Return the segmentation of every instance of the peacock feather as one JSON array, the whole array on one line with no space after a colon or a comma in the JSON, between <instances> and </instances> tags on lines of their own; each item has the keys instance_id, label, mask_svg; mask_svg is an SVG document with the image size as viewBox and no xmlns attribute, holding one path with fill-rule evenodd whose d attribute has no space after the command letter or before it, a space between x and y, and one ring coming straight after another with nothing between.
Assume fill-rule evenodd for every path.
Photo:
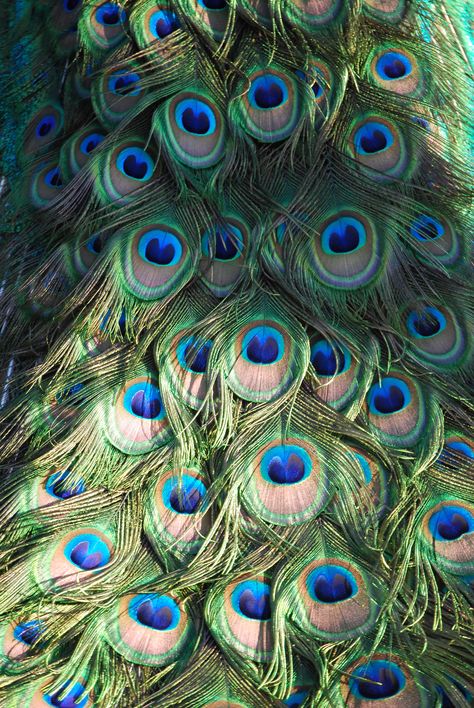
<instances>
[{"instance_id":1,"label":"peacock feather","mask_svg":"<svg viewBox=\"0 0 474 708\"><path fill-rule=\"evenodd\" d=\"M474 587L474 444L470 390L473 375L472 208L473 10L466 0L5 0L0 3L1 176L0 393L0 706L7 708L259 708L283 706L312 708L460 708L474 704L472 594Z\"/></svg>"}]
</instances>

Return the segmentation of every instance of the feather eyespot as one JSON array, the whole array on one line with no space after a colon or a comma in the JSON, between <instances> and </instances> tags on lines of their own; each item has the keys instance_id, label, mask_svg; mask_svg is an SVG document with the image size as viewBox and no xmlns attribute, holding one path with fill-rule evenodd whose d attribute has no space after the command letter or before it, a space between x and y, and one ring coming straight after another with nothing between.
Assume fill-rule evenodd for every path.
<instances>
[{"instance_id":1,"label":"feather eyespot","mask_svg":"<svg viewBox=\"0 0 474 708\"><path fill-rule=\"evenodd\" d=\"M180 21L175 13L171 10L162 8L152 13L149 19L149 30L152 36L159 40L164 39L181 27Z\"/></svg>"},{"instance_id":2,"label":"feather eyespot","mask_svg":"<svg viewBox=\"0 0 474 708\"><path fill-rule=\"evenodd\" d=\"M66 180L70 180L87 164L98 147L105 140L105 135L99 125L93 125L85 129L81 129L68 139L63 145L60 152L60 163L61 173L64 174Z\"/></svg>"},{"instance_id":3,"label":"feather eyespot","mask_svg":"<svg viewBox=\"0 0 474 708\"><path fill-rule=\"evenodd\" d=\"M132 13L130 23L133 34L140 49L147 49L147 58L159 65L162 59L168 56L170 49L170 44L173 45L173 35L182 28L182 24L174 9L166 2L148 2L135 8Z\"/></svg>"},{"instance_id":4,"label":"feather eyespot","mask_svg":"<svg viewBox=\"0 0 474 708\"><path fill-rule=\"evenodd\" d=\"M131 233L124 231L121 237L122 247L120 251L121 269L124 285L128 291L141 300L148 301L160 299L171 295L190 279L193 273L191 252L183 234L176 228L170 224L163 224L155 223L137 228Z\"/></svg>"},{"instance_id":5,"label":"feather eyespot","mask_svg":"<svg viewBox=\"0 0 474 708\"><path fill-rule=\"evenodd\" d=\"M30 620L32 621L23 622L15 625L13 635L16 640L28 646L29 647L38 642L44 630L43 624L38 620Z\"/></svg>"},{"instance_id":6,"label":"feather eyespot","mask_svg":"<svg viewBox=\"0 0 474 708\"><path fill-rule=\"evenodd\" d=\"M273 644L271 624L271 614L270 585L268 579L264 576L242 576L228 584L210 593L206 603L206 616L209 628L217 642L224 651L234 652L241 656L260 662L265 662L271 659L273 648Z\"/></svg>"},{"instance_id":7,"label":"feather eyespot","mask_svg":"<svg viewBox=\"0 0 474 708\"><path fill-rule=\"evenodd\" d=\"M247 478L242 493L242 503L251 518L282 526L305 522L319 514L329 499L329 486L326 463L312 442L304 438L295 436L283 441L275 440L259 449L254 456L245 461Z\"/></svg>"},{"instance_id":8,"label":"feather eyespot","mask_svg":"<svg viewBox=\"0 0 474 708\"><path fill-rule=\"evenodd\" d=\"M114 447L123 452L130 455L142 454L153 450L169 441L172 434L159 387L154 376L145 374L128 380L126 384L116 393L111 393L108 400L99 406L98 415L107 438Z\"/></svg>"},{"instance_id":9,"label":"feather eyespot","mask_svg":"<svg viewBox=\"0 0 474 708\"><path fill-rule=\"evenodd\" d=\"M43 694L44 701L50 706L54 706L54 708L88 708L93 705L89 695L86 691L85 686L80 682L75 682L68 680L57 690Z\"/></svg>"},{"instance_id":10,"label":"feather eyespot","mask_svg":"<svg viewBox=\"0 0 474 708\"><path fill-rule=\"evenodd\" d=\"M381 181L403 177L409 177L415 165L411 163L405 137L395 124L382 116L372 115L356 121L350 133L348 145L349 152L359 165L365 169L371 178Z\"/></svg>"},{"instance_id":11,"label":"feather eyespot","mask_svg":"<svg viewBox=\"0 0 474 708\"><path fill-rule=\"evenodd\" d=\"M443 266L451 266L458 262L462 254L462 241L450 222L441 216L430 213L420 213L411 222L408 233L412 246L420 257L432 264L438 263Z\"/></svg>"},{"instance_id":12,"label":"feather eyespot","mask_svg":"<svg viewBox=\"0 0 474 708\"><path fill-rule=\"evenodd\" d=\"M59 104L53 103L49 103L40 108L34 115L26 128L18 147L18 155L26 161L32 157L42 153L47 149L50 149L52 145L62 133L64 124L64 114L63 109Z\"/></svg>"},{"instance_id":13,"label":"feather eyespot","mask_svg":"<svg viewBox=\"0 0 474 708\"><path fill-rule=\"evenodd\" d=\"M36 170L30 176L27 189L31 204L35 209L42 210L48 208L58 197L63 187L63 181L60 166L57 162L50 162Z\"/></svg>"},{"instance_id":14,"label":"feather eyespot","mask_svg":"<svg viewBox=\"0 0 474 708\"><path fill-rule=\"evenodd\" d=\"M236 336L229 344L226 355L227 383L234 393L245 400L260 402L274 400L284 394L293 384L297 376L296 361L299 352L306 356L308 342L303 339L295 341L284 327L275 319L264 320L254 319L240 329Z\"/></svg>"},{"instance_id":15,"label":"feather eyespot","mask_svg":"<svg viewBox=\"0 0 474 708\"><path fill-rule=\"evenodd\" d=\"M410 706L424 706L428 704L425 698L429 693L420 676L416 674L392 651L387 651L361 657L343 664L344 675L340 680L334 695L335 700L342 699L348 708L368 708L373 705L374 701L391 706L405 705Z\"/></svg>"},{"instance_id":16,"label":"feather eyespot","mask_svg":"<svg viewBox=\"0 0 474 708\"><path fill-rule=\"evenodd\" d=\"M292 77L275 68L253 70L248 76L247 82L241 88L241 96L238 100L239 116L243 128L250 136L259 141L267 143L276 142L288 138L294 130L300 118L301 110L300 90L296 80Z\"/></svg>"},{"instance_id":17,"label":"feather eyespot","mask_svg":"<svg viewBox=\"0 0 474 708\"><path fill-rule=\"evenodd\" d=\"M217 297L223 297L229 294L236 286L244 272L244 266L248 255L249 231L245 224L240 220L228 217L225 222L206 230L201 239L201 260L199 266L202 281Z\"/></svg>"},{"instance_id":18,"label":"feather eyespot","mask_svg":"<svg viewBox=\"0 0 474 708\"><path fill-rule=\"evenodd\" d=\"M403 19L407 8L407 0L363 0L364 10L375 19L379 21L394 24Z\"/></svg>"},{"instance_id":19,"label":"feather eyespot","mask_svg":"<svg viewBox=\"0 0 474 708\"><path fill-rule=\"evenodd\" d=\"M64 470L66 471L55 472L46 479L45 484L45 489L48 494L55 499L65 500L81 494L85 492L86 488L83 481L75 478L69 470ZM72 481L68 482L72 478Z\"/></svg>"},{"instance_id":20,"label":"feather eyespot","mask_svg":"<svg viewBox=\"0 0 474 708\"><path fill-rule=\"evenodd\" d=\"M156 352L157 361L167 377L169 381L171 389L178 400L195 409L199 410L202 406L208 391L209 378L208 373L208 364L213 342L201 336L186 334L182 331L173 337L166 351L170 353L161 360Z\"/></svg>"},{"instance_id":21,"label":"feather eyespot","mask_svg":"<svg viewBox=\"0 0 474 708\"><path fill-rule=\"evenodd\" d=\"M431 405L431 401L414 379L398 372L383 377L371 386L366 397L366 411L370 425L384 443L391 446L400 447L411 447L419 441L428 420L427 413L427 404Z\"/></svg>"},{"instance_id":22,"label":"feather eyespot","mask_svg":"<svg viewBox=\"0 0 474 708\"><path fill-rule=\"evenodd\" d=\"M402 691L406 683L405 677L399 666L393 662L381 661L373 661L360 667L354 672L350 687L351 693L363 699L375 700L380 699L386 699L396 695Z\"/></svg>"},{"instance_id":23,"label":"feather eyespot","mask_svg":"<svg viewBox=\"0 0 474 708\"><path fill-rule=\"evenodd\" d=\"M351 289L369 285L379 274L384 262L382 242L371 220L363 214L352 210L341 210L328 218L318 226L319 235L312 242L311 254L316 276L323 284L340 289Z\"/></svg>"},{"instance_id":24,"label":"feather eyespot","mask_svg":"<svg viewBox=\"0 0 474 708\"><path fill-rule=\"evenodd\" d=\"M423 545L434 565L445 571L460 576L471 576L474 572L474 507L470 504L454 498L444 498L433 503L421 520L420 531Z\"/></svg>"},{"instance_id":25,"label":"feather eyespot","mask_svg":"<svg viewBox=\"0 0 474 708\"><path fill-rule=\"evenodd\" d=\"M468 357L470 349L470 343L467 330L463 321L462 312L457 317L454 310L441 305L436 306L425 303L419 303L403 312L402 330L409 340L412 352L418 356L425 362L442 369L454 366L460 367Z\"/></svg>"},{"instance_id":26,"label":"feather eyespot","mask_svg":"<svg viewBox=\"0 0 474 708\"><path fill-rule=\"evenodd\" d=\"M197 91L186 91L176 95L161 108L157 109L153 118L154 131L158 140L166 149L169 155L173 157L186 166L195 169L202 169L212 167L223 158L225 150L226 126L222 115L218 107L205 95Z\"/></svg>"},{"instance_id":27,"label":"feather eyespot","mask_svg":"<svg viewBox=\"0 0 474 708\"><path fill-rule=\"evenodd\" d=\"M126 38L126 32L127 12L114 2L95 2L91 4L87 4L79 19L79 30L83 41L93 54L100 55L112 49L120 44Z\"/></svg>"},{"instance_id":28,"label":"feather eyespot","mask_svg":"<svg viewBox=\"0 0 474 708\"><path fill-rule=\"evenodd\" d=\"M83 138L80 144L79 148L81 152L85 155L90 155L95 149L104 139L104 135L97 133L91 133L84 138Z\"/></svg>"},{"instance_id":29,"label":"feather eyespot","mask_svg":"<svg viewBox=\"0 0 474 708\"><path fill-rule=\"evenodd\" d=\"M114 556L114 545L110 537L98 528L80 528L69 532L51 549L46 549L44 553L40 554L35 565L35 576L38 583L42 588L55 591L90 580L107 570L107 566Z\"/></svg>"},{"instance_id":30,"label":"feather eyespot","mask_svg":"<svg viewBox=\"0 0 474 708\"><path fill-rule=\"evenodd\" d=\"M141 100L145 92L142 83L142 73L140 65L133 60L122 64L120 68L112 68L105 71L92 82L91 91L91 98L94 111L98 119L105 128L110 129L119 123L133 111L138 109Z\"/></svg>"},{"instance_id":31,"label":"feather eyespot","mask_svg":"<svg viewBox=\"0 0 474 708\"><path fill-rule=\"evenodd\" d=\"M140 196L142 188L151 182L155 173L155 161L151 155L145 148L142 141L137 139L125 140L106 151L101 152L99 159L93 166L95 177L95 188L101 201L108 204L112 204L117 207L129 203Z\"/></svg>"},{"instance_id":32,"label":"feather eyespot","mask_svg":"<svg viewBox=\"0 0 474 708\"><path fill-rule=\"evenodd\" d=\"M306 564L293 578L289 586L291 609L291 614L298 626L311 636L327 641L335 641L344 640L365 634L375 623L379 612L378 593L371 577L356 564L344 558L322 556Z\"/></svg>"},{"instance_id":33,"label":"feather eyespot","mask_svg":"<svg viewBox=\"0 0 474 708\"><path fill-rule=\"evenodd\" d=\"M2 624L0 628L0 655L3 661L7 661L10 667L17 663L27 659L30 664L36 661L35 653L38 659L41 659L41 650L46 645L42 638L46 630L46 624L42 620L36 619L23 619L20 621L16 620L12 622Z\"/></svg>"},{"instance_id":34,"label":"feather eyespot","mask_svg":"<svg viewBox=\"0 0 474 708\"><path fill-rule=\"evenodd\" d=\"M329 405L337 410L345 408L357 397L361 378L364 370L360 363L352 355L348 348L340 341L330 340L316 334L310 338L311 348L310 360L319 381L319 385L316 391L318 396Z\"/></svg>"},{"instance_id":35,"label":"feather eyespot","mask_svg":"<svg viewBox=\"0 0 474 708\"><path fill-rule=\"evenodd\" d=\"M183 603L179 602L177 598L169 594L159 594L149 594L127 595L119 600L107 623L105 637L109 644L122 656L133 663L158 667L168 665L191 652L195 633L193 625Z\"/></svg>"},{"instance_id":36,"label":"feather eyespot","mask_svg":"<svg viewBox=\"0 0 474 708\"><path fill-rule=\"evenodd\" d=\"M227 0L185 0L185 8L187 15L194 25L196 29L216 41L222 40L225 35L229 19L229 6Z\"/></svg>"},{"instance_id":37,"label":"feather eyespot","mask_svg":"<svg viewBox=\"0 0 474 708\"><path fill-rule=\"evenodd\" d=\"M180 472L171 470L163 475L151 490L145 503L145 531L159 557L168 552L181 559L194 555L199 549L211 525L212 515L208 500L208 480L195 468L188 468Z\"/></svg>"},{"instance_id":38,"label":"feather eyespot","mask_svg":"<svg viewBox=\"0 0 474 708\"><path fill-rule=\"evenodd\" d=\"M419 96L423 91L425 82L416 58L412 53L399 47L385 47L372 54L368 70L374 82L386 90L394 92L400 95L412 96Z\"/></svg>"},{"instance_id":39,"label":"feather eyespot","mask_svg":"<svg viewBox=\"0 0 474 708\"><path fill-rule=\"evenodd\" d=\"M445 497L434 501L421 519L420 532L423 546L435 566L443 570L458 576L471 576L474 572L474 507L470 504L454 498Z\"/></svg>"}]
</instances>

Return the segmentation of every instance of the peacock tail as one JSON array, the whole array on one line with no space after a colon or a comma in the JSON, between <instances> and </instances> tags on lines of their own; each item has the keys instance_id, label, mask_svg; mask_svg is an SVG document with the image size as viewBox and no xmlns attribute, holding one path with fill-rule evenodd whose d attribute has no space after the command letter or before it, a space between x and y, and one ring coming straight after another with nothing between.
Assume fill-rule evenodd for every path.
<instances>
[{"instance_id":1,"label":"peacock tail","mask_svg":"<svg viewBox=\"0 0 474 708\"><path fill-rule=\"evenodd\" d=\"M471 252L472 212L473 9L465 0L5 0L0 3L2 201L0 449L0 706L7 708L218 708L313 707L458 708L473 705L474 437L472 430L473 318Z\"/></svg>"}]
</instances>

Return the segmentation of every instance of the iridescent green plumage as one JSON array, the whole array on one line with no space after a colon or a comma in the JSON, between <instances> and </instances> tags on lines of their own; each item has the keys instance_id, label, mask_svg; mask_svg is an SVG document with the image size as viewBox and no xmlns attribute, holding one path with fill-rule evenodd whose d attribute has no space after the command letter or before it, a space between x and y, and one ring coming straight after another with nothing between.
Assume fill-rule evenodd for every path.
<instances>
[{"instance_id":1,"label":"iridescent green plumage","mask_svg":"<svg viewBox=\"0 0 474 708\"><path fill-rule=\"evenodd\" d=\"M474 511L472 415L472 273L468 261L472 220L470 31L464 4L449 0L139 0L19 0L1 7L2 237L1 331L0 702L4 706L243 708L279 706L448 708L472 703L472 593L474 573Z\"/></svg>"}]
</instances>

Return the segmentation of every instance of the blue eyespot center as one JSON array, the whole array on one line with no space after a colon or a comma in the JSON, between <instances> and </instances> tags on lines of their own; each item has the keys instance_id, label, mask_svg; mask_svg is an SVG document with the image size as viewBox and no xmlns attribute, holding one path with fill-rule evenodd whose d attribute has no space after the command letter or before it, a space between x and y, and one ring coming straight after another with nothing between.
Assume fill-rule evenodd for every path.
<instances>
[{"instance_id":1,"label":"blue eyespot center","mask_svg":"<svg viewBox=\"0 0 474 708\"><path fill-rule=\"evenodd\" d=\"M230 261L235 260L241 256L244 248L244 242L241 230L232 224L228 223L222 226L219 226L208 229L204 234L202 240L202 252L207 258L212 256L215 260L224 261Z\"/></svg>"},{"instance_id":2,"label":"blue eyespot center","mask_svg":"<svg viewBox=\"0 0 474 708\"><path fill-rule=\"evenodd\" d=\"M84 137L80 144L80 151L84 154L88 155L104 140L104 136L98 133L92 133Z\"/></svg>"},{"instance_id":3,"label":"blue eyespot center","mask_svg":"<svg viewBox=\"0 0 474 708\"><path fill-rule=\"evenodd\" d=\"M42 624L39 620L31 620L31 621L20 623L15 626L13 633L15 639L29 646L30 646L37 642L44 630Z\"/></svg>"},{"instance_id":4,"label":"blue eyespot center","mask_svg":"<svg viewBox=\"0 0 474 708\"><path fill-rule=\"evenodd\" d=\"M133 396L131 402L131 407L132 411L136 416L148 419L153 419L158 417L161 411L161 399L155 392L146 387L145 388L136 392Z\"/></svg>"},{"instance_id":5,"label":"blue eyespot center","mask_svg":"<svg viewBox=\"0 0 474 708\"><path fill-rule=\"evenodd\" d=\"M309 694L309 690L299 690L294 693L285 700L283 702L284 705L290 708L298 708L304 701Z\"/></svg>"},{"instance_id":6,"label":"blue eyespot center","mask_svg":"<svg viewBox=\"0 0 474 708\"><path fill-rule=\"evenodd\" d=\"M129 95L138 95L140 92L140 88L139 84L140 80L140 76L135 73L129 73L119 72L110 77L109 84L109 88L113 93L124 96Z\"/></svg>"},{"instance_id":7,"label":"blue eyespot center","mask_svg":"<svg viewBox=\"0 0 474 708\"><path fill-rule=\"evenodd\" d=\"M306 582L307 588L310 595L313 599L319 602L332 604L344 601L354 596L358 591L357 583L352 573L342 566L332 564L317 566L309 575Z\"/></svg>"},{"instance_id":8,"label":"blue eyespot center","mask_svg":"<svg viewBox=\"0 0 474 708\"><path fill-rule=\"evenodd\" d=\"M305 468L304 459L293 453L289 455L287 460L282 460L280 456L276 456L270 461L268 469L268 475L273 482L280 484L290 484L301 481L305 474Z\"/></svg>"},{"instance_id":9,"label":"blue eyespot center","mask_svg":"<svg viewBox=\"0 0 474 708\"><path fill-rule=\"evenodd\" d=\"M69 541L64 551L66 558L82 570L94 570L102 567L107 564L110 559L111 553L106 543L98 536L89 532L88 534L80 534Z\"/></svg>"},{"instance_id":10,"label":"blue eyespot center","mask_svg":"<svg viewBox=\"0 0 474 708\"><path fill-rule=\"evenodd\" d=\"M175 256L175 251L174 244L170 242L164 242L164 240L159 238L153 238L149 240L145 250L145 253L147 260L158 265L169 265L173 260Z\"/></svg>"},{"instance_id":11,"label":"blue eyespot center","mask_svg":"<svg viewBox=\"0 0 474 708\"><path fill-rule=\"evenodd\" d=\"M193 514L197 512L204 512L207 507L206 497L207 491L206 487L200 479L189 474L183 474L180 476L174 476L168 479L163 488L163 501L166 507L176 513L183 514Z\"/></svg>"},{"instance_id":12,"label":"blue eyespot center","mask_svg":"<svg viewBox=\"0 0 474 708\"><path fill-rule=\"evenodd\" d=\"M95 16L96 20L101 24L107 26L113 26L124 22L126 18L126 14L125 11L120 9L115 3L110 2L106 2L96 9Z\"/></svg>"},{"instance_id":13,"label":"blue eyespot center","mask_svg":"<svg viewBox=\"0 0 474 708\"><path fill-rule=\"evenodd\" d=\"M183 247L179 239L173 233L159 229L152 229L142 235L139 241L138 248L139 256L144 260L156 266L176 266L181 260L183 253Z\"/></svg>"},{"instance_id":14,"label":"blue eyespot center","mask_svg":"<svg viewBox=\"0 0 474 708\"><path fill-rule=\"evenodd\" d=\"M56 394L56 400L58 404L65 404L66 402L70 405L79 406L83 401L82 397L77 396L85 387L83 383L77 381L77 383L68 388L63 390Z\"/></svg>"},{"instance_id":15,"label":"blue eyespot center","mask_svg":"<svg viewBox=\"0 0 474 708\"><path fill-rule=\"evenodd\" d=\"M198 509L201 499L201 492L198 486L180 484L178 482L172 490L170 496L170 503L172 507L177 513L186 514L192 514Z\"/></svg>"},{"instance_id":16,"label":"blue eyespot center","mask_svg":"<svg viewBox=\"0 0 474 708\"><path fill-rule=\"evenodd\" d=\"M270 326L265 325L253 328L245 335L243 342L243 353L245 358L253 364L266 365L275 363L282 358L284 350L284 343L282 335L274 328Z\"/></svg>"},{"instance_id":17,"label":"blue eyespot center","mask_svg":"<svg viewBox=\"0 0 474 708\"><path fill-rule=\"evenodd\" d=\"M85 483L81 480L74 479L73 474L68 470L54 473L47 478L45 488L48 493L55 498L65 500L83 493L86 491ZM70 481L68 485L68 480Z\"/></svg>"},{"instance_id":18,"label":"blue eyespot center","mask_svg":"<svg viewBox=\"0 0 474 708\"><path fill-rule=\"evenodd\" d=\"M435 539L443 541L452 541L457 540L465 534L474 532L474 517L472 513L464 507L453 504L445 504L431 515L428 524L431 533Z\"/></svg>"},{"instance_id":19,"label":"blue eyespot center","mask_svg":"<svg viewBox=\"0 0 474 708\"><path fill-rule=\"evenodd\" d=\"M249 95L250 102L255 105L258 109L264 110L276 108L286 102L288 98L288 90L284 81L278 76L271 74L263 74L253 80L250 88Z\"/></svg>"},{"instance_id":20,"label":"blue eyespot center","mask_svg":"<svg viewBox=\"0 0 474 708\"><path fill-rule=\"evenodd\" d=\"M443 224L439 220L425 214L420 214L414 221L410 229L410 232L413 237L420 241L434 240L444 235L445 231Z\"/></svg>"},{"instance_id":21,"label":"blue eyespot center","mask_svg":"<svg viewBox=\"0 0 474 708\"><path fill-rule=\"evenodd\" d=\"M36 127L36 133L38 137L45 137L50 134L53 129L55 128L56 124L56 120L54 115L48 115L43 117Z\"/></svg>"},{"instance_id":22,"label":"blue eyespot center","mask_svg":"<svg viewBox=\"0 0 474 708\"><path fill-rule=\"evenodd\" d=\"M401 53L394 51L387 51L376 61L376 71L381 78L387 80L394 80L402 78L408 75L412 72L412 66L408 57Z\"/></svg>"},{"instance_id":23,"label":"blue eyespot center","mask_svg":"<svg viewBox=\"0 0 474 708\"><path fill-rule=\"evenodd\" d=\"M153 172L154 167L152 159L143 149L134 147L123 149L119 154L117 160L117 167L124 175L132 179L144 181L150 178Z\"/></svg>"},{"instance_id":24,"label":"blue eyespot center","mask_svg":"<svg viewBox=\"0 0 474 708\"><path fill-rule=\"evenodd\" d=\"M373 385L369 391L367 398L370 412L378 414L392 414L402 410L409 405L411 398L410 390L405 382L399 379L392 377L384 377L380 384Z\"/></svg>"},{"instance_id":25,"label":"blue eyespot center","mask_svg":"<svg viewBox=\"0 0 474 708\"><path fill-rule=\"evenodd\" d=\"M218 11L227 8L227 0L200 0L201 3L206 9Z\"/></svg>"},{"instance_id":26,"label":"blue eyespot center","mask_svg":"<svg viewBox=\"0 0 474 708\"><path fill-rule=\"evenodd\" d=\"M421 311L416 311L410 312L407 318L407 328L409 333L416 338L426 338L434 336L446 328L446 318L437 308L431 307L426 307Z\"/></svg>"},{"instance_id":27,"label":"blue eyespot center","mask_svg":"<svg viewBox=\"0 0 474 708\"><path fill-rule=\"evenodd\" d=\"M337 255L351 253L363 247L366 243L367 239L366 230L363 223L354 217L348 216L341 216L332 220L324 229L321 235L321 244L325 253Z\"/></svg>"},{"instance_id":28,"label":"blue eyespot center","mask_svg":"<svg viewBox=\"0 0 474 708\"><path fill-rule=\"evenodd\" d=\"M346 253L355 250L359 244L359 237L358 230L350 224L345 226L344 230L332 232L329 238L329 244L332 251L336 253Z\"/></svg>"},{"instance_id":29,"label":"blue eyespot center","mask_svg":"<svg viewBox=\"0 0 474 708\"><path fill-rule=\"evenodd\" d=\"M130 414L139 418L150 420L156 420L163 419L166 415L161 396L158 386L149 380L145 380L130 385L126 388L123 400L123 408Z\"/></svg>"},{"instance_id":30,"label":"blue eyespot center","mask_svg":"<svg viewBox=\"0 0 474 708\"><path fill-rule=\"evenodd\" d=\"M323 95L324 91L323 85L324 81L323 77L320 71L316 69L311 73L306 73L299 69L294 72L301 80L308 84L310 84L315 98L318 99ZM315 79L315 74L319 78Z\"/></svg>"},{"instance_id":31,"label":"blue eyespot center","mask_svg":"<svg viewBox=\"0 0 474 708\"><path fill-rule=\"evenodd\" d=\"M383 123L375 121L368 121L357 129L354 139L355 148L357 153L362 154L373 154L382 152L392 146L394 142L393 134L389 128Z\"/></svg>"},{"instance_id":32,"label":"blue eyespot center","mask_svg":"<svg viewBox=\"0 0 474 708\"><path fill-rule=\"evenodd\" d=\"M184 349L184 360L188 369L195 373L202 374L206 372L208 360L212 344L209 340L200 345L198 340L191 339Z\"/></svg>"},{"instance_id":33,"label":"blue eyespot center","mask_svg":"<svg viewBox=\"0 0 474 708\"><path fill-rule=\"evenodd\" d=\"M374 660L357 668L350 682L350 691L357 696L371 700L382 700L396 695L405 687L406 681L404 674L398 666L392 662L381 660Z\"/></svg>"},{"instance_id":34,"label":"blue eyespot center","mask_svg":"<svg viewBox=\"0 0 474 708\"><path fill-rule=\"evenodd\" d=\"M87 694L85 694L85 688L81 683L77 682L71 685L71 681L66 681L64 685L54 693L45 695L44 698L47 704L56 708L83 708L87 705L89 698ZM66 693L64 692L68 689Z\"/></svg>"},{"instance_id":35,"label":"blue eyespot center","mask_svg":"<svg viewBox=\"0 0 474 708\"><path fill-rule=\"evenodd\" d=\"M231 260L239 254L239 249L229 233L225 231L218 230L216 233L216 240L215 257L219 260Z\"/></svg>"},{"instance_id":36,"label":"blue eyespot center","mask_svg":"<svg viewBox=\"0 0 474 708\"><path fill-rule=\"evenodd\" d=\"M208 104L199 98L192 98L184 99L178 103L175 109L175 117L178 127L182 130L190 134L198 136L211 135L216 129L217 123L215 113Z\"/></svg>"},{"instance_id":37,"label":"blue eyespot center","mask_svg":"<svg viewBox=\"0 0 474 708\"><path fill-rule=\"evenodd\" d=\"M269 620L271 616L270 587L267 583L256 580L250 580L239 583L234 589L232 593L232 606L238 613L249 619L263 621Z\"/></svg>"},{"instance_id":38,"label":"blue eyespot center","mask_svg":"<svg viewBox=\"0 0 474 708\"><path fill-rule=\"evenodd\" d=\"M103 244L100 236L95 236L87 242L86 247L88 251L94 254L99 255L103 248Z\"/></svg>"},{"instance_id":39,"label":"blue eyespot center","mask_svg":"<svg viewBox=\"0 0 474 708\"><path fill-rule=\"evenodd\" d=\"M173 630L178 626L181 616L180 608L174 599L167 595L143 594L136 596L130 600L128 610L131 618L140 624L150 629L160 631Z\"/></svg>"},{"instance_id":40,"label":"blue eyespot center","mask_svg":"<svg viewBox=\"0 0 474 708\"><path fill-rule=\"evenodd\" d=\"M158 39L164 39L175 31L180 28L180 23L178 17L172 10L161 9L151 15L149 24L150 30L153 36Z\"/></svg>"},{"instance_id":41,"label":"blue eyespot center","mask_svg":"<svg viewBox=\"0 0 474 708\"><path fill-rule=\"evenodd\" d=\"M336 343L332 343L324 339L321 339L314 343L311 349L311 362L316 372L320 376L325 376L330 377L342 373L348 369L350 364L350 354L346 349Z\"/></svg>"},{"instance_id":42,"label":"blue eyespot center","mask_svg":"<svg viewBox=\"0 0 474 708\"><path fill-rule=\"evenodd\" d=\"M445 455L451 459L455 459L459 454L470 459L474 459L474 449L467 443L460 440L452 440L445 443L445 447L442 453L443 457Z\"/></svg>"},{"instance_id":43,"label":"blue eyespot center","mask_svg":"<svg viewBox=\"0 0 474 708\"><path fill-rule=\"evenodd\" d=\"M47 184L52 187L56 188L60 188L63 184L61 176L59 167L55 167L47 172L44 179Z\"/></svg>"},{"instance_id":44,"label":"blue eyespot center","mask_svg":"<svg viewBox=\"0 0 474 708\"><path fill-rule=\"evenodd\" d=\"M147 172L147 166L145 162L140 162L135 155L129 155L124 162L124 170L127 175L135 179L143 179Z\"/></svg>"},{"instance_id":45,"label":"blue eyespot center","mask_svg":"<svg viewBox=\"0 0 474 708\"><path fill-rule=\"evenodd\" d=\"M184 127L188 132L203 135L209 131L210 123L209 118L205 111L193 110L190 106L183 111L182 118L182 122Z\"/></svg>"},{"instance_id":46,"label":"blue eyespot center","mask_svg":"<svg viewBox=\"0 0 474 708\"><path fill-rule=\"evenodd\" d=\"M283 445L275 445L269 448L262 457L260 465L260 471L264 479L268 482L280 485L295 484L307 478L311 472L312 468L312 463L311 458L304 448L293 444Z\"/></svg>"}]
</instances>

